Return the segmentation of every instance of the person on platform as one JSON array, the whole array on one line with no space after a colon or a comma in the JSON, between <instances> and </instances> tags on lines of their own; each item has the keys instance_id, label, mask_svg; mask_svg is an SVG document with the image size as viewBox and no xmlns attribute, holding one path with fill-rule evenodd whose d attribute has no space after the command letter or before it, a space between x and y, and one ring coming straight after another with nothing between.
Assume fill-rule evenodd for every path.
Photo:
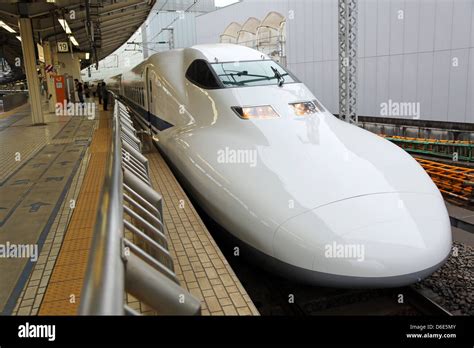
<instances>
[{"instance_id":1,"label":"person on platform","mask_svg":"<svg viewBox=\"0 0 474 348\"><path fill-rule=\"evenodd\" d=\"M88 99L90 96L90 89L88 83L86 83L88 82L84 83L84 89L85 97Z\"/></svg>"},{"instance_id":2,"label":"person on platform","mask_svg":"<svg viewBox=\"0 0 474 348\"><path fill-rule=\"evenodd\" d=\"M101 87L101 95L102 95L104 111L107 111L108 99L108 93L107 89L106 84L105 82L102 82Z\"/></svg>"},{"instance_id":3,"label":"person on platform","mask_svg":"<svg viewBox=\"0 0 474 348\"><path fill-rule=\"evenodd\" d=\"M97 93L99 101L99 104L102 104L102 84L99 82L97 86Z\"/></svg>"},{"instance_id":4,"label":"person on platform","mask_svg":"<svg viewBox=\"0 0 474 348\"><path fill-rule=\"evenodd\" d=\"M91 84L91 88L93 97L95 98L97 93L97 86L95 84Z\"/></svg>"},{"instance_id":5,"label":"person on platform","mask_svg":"<svg viewBox=\"0 0 474 348\"><path fill-rule=\"evenodd\" d=\"M81 104L82 106L84 103L84 91L83 84L79 81L77 79L74 81L77 81L76 85L76 89L78 96L79 101Z\"/></svg>"},{"instance_id":6,"label":"person on platform","mask_svg":"<svg viewBox=\"0 0 474 348\"><path fill-rule=\"evenodd\" d=\"M74 95L72 99L75 101L76 100L78 100L77 90L79 81L77 80L79 79L74 79L74 89L73 93Z\"/></svg>"}]
</instances>

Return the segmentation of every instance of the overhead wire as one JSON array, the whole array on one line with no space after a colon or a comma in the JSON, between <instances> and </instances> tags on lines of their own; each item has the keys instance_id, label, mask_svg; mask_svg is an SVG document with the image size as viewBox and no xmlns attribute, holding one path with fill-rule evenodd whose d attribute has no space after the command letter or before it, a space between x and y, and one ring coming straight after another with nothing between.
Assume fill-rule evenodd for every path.
<instances>
[{"instance_id":1,"label":"overhead wire","mask_svg":"<svg viewBox=\"0 0 474 348\"><path fill-rule=\"evenodd\" d=\"M150 40L151 41L158 36L166 29L168 28L178 20L181 16L181 14L180 14L172 20L169 24L161 29L158 33L153 36ZM194 0L193 4L192 4L181 13L185 13L187 12L199 2L199 0Z\"/></svg>"}]
</instances>

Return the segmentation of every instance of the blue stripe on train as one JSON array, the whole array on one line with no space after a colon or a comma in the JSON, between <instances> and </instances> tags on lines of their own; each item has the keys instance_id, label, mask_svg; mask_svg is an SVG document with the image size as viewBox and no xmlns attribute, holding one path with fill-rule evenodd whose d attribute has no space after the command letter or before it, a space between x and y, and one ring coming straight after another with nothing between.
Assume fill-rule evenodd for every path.
<instances>
[{"instance_id":1,"label":"blue stripe on train","mask_svg":"<svg viewBox=\"0 0 474 348\"><path fill-rule=\"evenodd\" d=\"M150 120L151 124L159 130L161 131L165 130L174 126L175 125L171 124L155 115L150 113Z\"/></svg>"},{"instance_id":2,"label":"blue stripe on train","mask_svg":"<svg viewBox=\"0 0 474 348\"><path fill-rule=\"evenodd\" d=\"M161 131L165 130L174 126L175 125L171 124L157 116L157 115L150 113L137 104L132 102L134 109L146 122L150 122L154 127Z\"/></svg>"}]
</instances>

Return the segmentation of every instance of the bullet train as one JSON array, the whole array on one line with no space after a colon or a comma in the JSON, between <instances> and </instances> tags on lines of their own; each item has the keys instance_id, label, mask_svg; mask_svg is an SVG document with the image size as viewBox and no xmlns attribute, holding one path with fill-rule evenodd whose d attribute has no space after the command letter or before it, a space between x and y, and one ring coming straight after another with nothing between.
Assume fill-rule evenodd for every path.
<instances>
[{"instance_id":1,"label":"bullet train","mask_svg":"<svg viewBox=\"0 0 474 348\"><path fill-rule=\"evenodd\" d=\"M154 54L130 71L109 80L109 87L122 97L137 112L140 123L149 128L157 145L185 181L198 202L212 218L246 246L258 260L283 276L318 285L350 288L367 287L376 288L402 286L420 281L438 269L448 257L452 243L449 217L441 194L423 168L407 153L383 138L340 120L331 114L297 77L262 53L247 47L229 44L212 44Z\"/></svg>"}]
</instances>

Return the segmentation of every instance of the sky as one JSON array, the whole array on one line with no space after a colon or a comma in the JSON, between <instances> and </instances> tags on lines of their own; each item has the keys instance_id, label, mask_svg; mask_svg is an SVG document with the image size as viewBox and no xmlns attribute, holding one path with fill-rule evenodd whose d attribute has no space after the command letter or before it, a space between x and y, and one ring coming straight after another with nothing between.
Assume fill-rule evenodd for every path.
<instances>
[{"instance_id":1,"label":"sky","mask_svg":"<svg viewBox=\"0 0 474 348\"><path fill-rule=\"evenodd\" d=\"M215 6L217 7L221 7L226 6L237 2L240 0L215 0Z\"/></svg>"}]
</instances>

